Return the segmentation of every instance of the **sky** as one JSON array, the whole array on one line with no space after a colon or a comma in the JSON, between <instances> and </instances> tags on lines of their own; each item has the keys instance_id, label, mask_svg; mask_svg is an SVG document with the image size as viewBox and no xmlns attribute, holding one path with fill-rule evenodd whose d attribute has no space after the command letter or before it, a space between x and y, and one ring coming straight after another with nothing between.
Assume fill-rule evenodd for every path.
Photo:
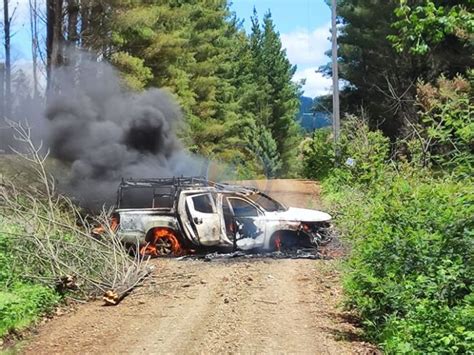
<instances>
[{"instance_id":1,"label":"sky","mask_svg":"<svg viewBox=\"0 0 474 355\"><path fill-rule=\"evenodd\" d=\"M330 34L331 11L324 0L235 0L231 6L239 18L244 20L244 28L249 32L251 24L250 20L255 6L260 19L270 9L275 25L280 34L283 46L291 63L298 67L294 77L295 82L305 78L304 95L313 97L329 93L331 86L331 79L325 77L317 71L320 66L328 63L331 59L324 54L332 46L329 40Z\"/></svg>"},{"instance_id":2,"label":"sky","mask_svg":"<svg viewBox=\"0 0 474 355\"><path fill-rule=\"evenodd\" d=\"M249 33L251 20L254 6L260 18L268 11L270 11L277 30L280 34L283 46L286 50L290 62L298 67L294 77L295 82L305 78L306 82L303 88L306 96L314 97L330 92L331 79L323 77L321 73L317 73L318 67L329 62L330 58L324 54L330 47L330 9L323 0L234 0L230 7L244 23L244 27ZM12 55L17 67L26 70L31 57L30 50L30 41L28 4L29 0L10 0L10 7L16 9L13 27L14 37L12 41ZM39 4L45 0L38 0Z\"/></svg>"}]
</instances>

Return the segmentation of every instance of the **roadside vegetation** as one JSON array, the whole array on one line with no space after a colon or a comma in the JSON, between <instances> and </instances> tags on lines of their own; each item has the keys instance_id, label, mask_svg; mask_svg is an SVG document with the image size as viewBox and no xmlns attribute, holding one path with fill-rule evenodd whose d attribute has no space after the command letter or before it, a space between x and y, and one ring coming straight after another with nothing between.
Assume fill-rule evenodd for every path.
<instances>
[{"instance_id":1,"label":"roadside vegetation","mask_svg":"<svg viewBox=\"0 0 474 355\"><path fill-rule=\"evenodd\" d=\"M346 306L358 314L370 340L377 342L389 353L473 353L474 292L472 282L474 278L474 204L473 151L474 129L472 119L472 105L469 100L472 90L469 79L458 77L451 80L440 78L435 85L419 83L417 101L423 123L413 138L392 143L379 130L370 130L366 121L353 117L346 117L336 155L332 143L331 130L319 130L303 146L305 176L322 180L326 203L330 206L336 217L336 224L350 250L346 266L345 282Z\"/></svg>"},{"instance_id":2,"label":"roadside vegetation","mask_svg":"<svg viewBox=\"0 0 474 355\"><path fill-rule=\"evenodd\" d=\"M15 260L15 246L8 233L16 229L0 217L0 320L0 337L5 335L14 330L18 330L28 326L37 320L39 316L51 310L62 299L51 287L35 284L18 273L18 260Z\"/></svg>"},{"instance_id":3,"label":"roadside vegetation","mask_svg":"<svg viewBox=\"0 0 474 355\"><path fill-rule=\"evenodd\" d=\"M472 2L446 1L387 1L383 2L342 0L339 4L342 26L339 40L341 77L352 84L343 88L342 97L343 112L352 113L344 118L341 136L335 148L331 130L318 130L301 145L304 176L322 181L326 204L333 210L336 225L350 251L345 264L344 286L347 306L359 316L369 340L379 344L386 353L452 353L465 354L474 352L474 259L474 144L473 91L474 73L470 67L472 48L473 21Z\"/></svg>"},{"instance_id":4,"label":"roadside vegetation","mask_svg":"<svg viewBox=\"0 0 474 355\"><path fill-rule=\"evenodd\" d=\"M88 218L69 198L56 192L54 179L48 172L46 166L47 154L33 144L30 129L20 124L11 123L18 141L22 143L24 153L17 152L17 160L22 162L22 169L27 177L24 182L6 172L0 183L0 337L25 328L59 304L69 299L76 300L85 300L102 296L108 304L118 303L125 294L142 281L149 272L146 260L138 256L131 257L117 238L109 222L109 217L106 211L92 218ZM99 224L104 228L100 238L93 236L93 226Z\"/></svg>"}]
</instances>

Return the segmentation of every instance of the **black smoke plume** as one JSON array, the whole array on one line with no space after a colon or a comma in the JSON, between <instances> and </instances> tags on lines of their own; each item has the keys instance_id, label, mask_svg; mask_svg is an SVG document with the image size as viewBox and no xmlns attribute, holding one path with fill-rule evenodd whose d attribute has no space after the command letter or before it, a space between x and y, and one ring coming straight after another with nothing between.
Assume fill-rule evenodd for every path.
<instances>
[{"instance_id":1,"label":"black smoke plume","mask_svg":"<svg viewBox=\"0 0 474 355\"><path fill-rule=\"evenodd\" d=\"M84 206L94 209L106 204L114 204L116 190L121 178L140 178L163 177L181 175L202 175L206 164L203 160L191 156L184 151L175 133L182 125L182 117L180 107L166 90L152 89L138 93L125 90L116 71L108 64L89 61L83 61L79 67L64 67L54 73L56 87L53 93L49 93L46 111L46 123L47 140L53 157L61 161L67 168L68 173L58 176L61 188Z\"/></svg>"}]
</instances>

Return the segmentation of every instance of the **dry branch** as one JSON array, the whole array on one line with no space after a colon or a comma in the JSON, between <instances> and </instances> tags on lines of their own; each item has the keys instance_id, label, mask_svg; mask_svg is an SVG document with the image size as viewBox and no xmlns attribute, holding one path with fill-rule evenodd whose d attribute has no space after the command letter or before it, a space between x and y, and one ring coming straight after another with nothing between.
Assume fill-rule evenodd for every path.
<instances>
[{"instance_id":1,"label":"dry branch","mask_svg":"<svg viewBox=\"0 0 474 355\"><path fill-rule=\"evenodd\" d=\"M24 145L24 152L16 151L16 154L28 162L35 178L35 183L25 187L10 181L0 181L0 219L15 227L15 232L0 231L10 236L14 242L16 256L27 269L21 271L28 277L62 290L76 289L88 297L95 297L111 292L117 295L115 305L144 279L150 272L147 261L141 256L130 257L110 224L110 211L103 210L99 215L92 218L85 218L75 204L68 197L56 192L55 179L47 172L46 163L49 152L43 152L43 145L36 146L32 141L30 127L20 123L8 122L14 130L16 139ZM100 238L94 237L92 231L95 224L100 224L103 228Z\"/></svg>"}]
</instances>

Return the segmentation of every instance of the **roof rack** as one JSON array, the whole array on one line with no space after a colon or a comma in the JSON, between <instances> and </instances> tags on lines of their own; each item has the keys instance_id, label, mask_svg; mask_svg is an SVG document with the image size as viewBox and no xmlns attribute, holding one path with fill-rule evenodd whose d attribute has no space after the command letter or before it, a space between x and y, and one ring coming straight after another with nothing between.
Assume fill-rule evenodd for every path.
<instances>
[{"instance_id":1,"label":"roof rack","mask_svg":"<svg viewBox=\"0 0 474 355\"><path fill-rule=\"evenodd\" d=\"M219 183L209 180L202 176L188 177L180 176L182 177L153 178L144 178L136 179L132 178L128 179L123 179L119 187L121 188L132 187L172 187L176 188L183 187L213 187L217 190L223 190L244 193L253 193L258 192L258 189L251 187L247 187L225 183Z\"/></svg>"},{"instance_id":2,"label":"roof rack","mask_svg":"<svg viewBox=\"0 0 474 355\"><path fill-rule=\"evenodd\" d=\"M258 189L251 187L236 185L234 185L226 183L213 183L213 185L216 189L220 190L224 190L237 192L246 193L253 193L258 192Z\"/></svg>"},{"instance_id":3,"label":"roof rack","mask_svg":"<svg viewBox=\"0 0 474 355\"><path fill-rule=\"evenodd\" d=\"M120 187L146 187L169 186L181 187L194 186L213 186L214 183L205 179L204 177L186 177L183 176L179 177L155 178L147 178L133 179L135 178L125 179L123 177L121 182Z\"/></svg>"}]
</instances>

